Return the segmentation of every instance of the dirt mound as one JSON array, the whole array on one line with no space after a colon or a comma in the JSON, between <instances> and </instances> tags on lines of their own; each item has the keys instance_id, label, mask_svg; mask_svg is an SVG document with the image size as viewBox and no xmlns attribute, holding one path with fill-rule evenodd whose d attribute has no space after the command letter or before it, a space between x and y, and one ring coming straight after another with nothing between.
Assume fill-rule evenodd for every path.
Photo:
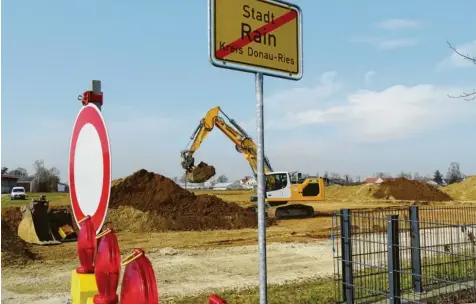
<instances>
[{"instance_id":1,"label":"dirt mound","mask_svg":"<svg viewBox=\"0 0 476 304\"><path fill-rule=\"evenodd\" d=\"M216 174L215 168L203 162L200 162L193 170L192 172L187 172L186 177L188 182L193 183L200 183L204 182L208 180Z\"/></svg>"},{"instance_id":2,"label":"dirt mound","mask_svg":"<svg viewBox=\"0 0 476 304\"><path fill-rule=\"evenodd\" d=\"M5 207L7 208L2 208L1 216L2 222L4 221L10 225L12 227L18 227L18 226L22 219L22 214L20 208L21 207Z\"/></svg>"},{"instance_id":3,"label":"dirt mound","mask_svg":"<svg viewBox=\"0 0 476 304\"><path fill-rule=\"evenodd\" d=\"M446 187L441 188L445 193L449 194L452 198L456 200L471 201L476 201L476 176L470 176L463 181L459 183L455 183L450 185Z\"/></svg>"},{"instance_id":4,"label":"dirt mound","mask_svg":"<svg viewBox=\"0 0 476 304\"><path fill-rule=\"evenodd\" d=\"M407 200L442 201L451 201L453 200L449 195L430 185L424 182L417 181L404 178L397 178L394 180L383 182L373 194L373 198L384 199Z\"/></svg>"},{"instance_id":5,"label":"dirt mound","mask_svg":"<svg viewBox=\"0 0 476 304\"><path fill-rule=\"evenodd\" d=\"M31 251L27 243L23 242L17 235L16 229L10 224L2 218L1 223L1 239L2 243L1 248L1 257L2 265L22 264L30 260L35 260L40 258Z\"/></svg>"},{"instance_id":6,"label":"dirt mound","mask_svg":"<svg viewBox=\"0 0 476 304\"><path fill-rule=\"evenodd\" d=\"M325 192L326 200L353 200L351 201L360 200L365 200L374 199L372 195L378 188L378 185L367 185L345 186L339 186L333 185L326 187Z\"/></svg>"},{"instance_id":7,"label":"dirt mound","mask_svg":"<svg viewBox=\"0 0 476 304\"><path fill-rule=\"evenodd\" d=\"M136 221L142 221L146 225L155 226L145 229L149 231L172 230L196 230L253 228L257 226L257 218L255 213L232 203L228 203L217 197L209 195L196 195L182 188L170 179L143 169L136 172L130 176L125 178L119 183L112 186L111 190L110 207L118 210L111 210L107 218L116 229L124 229L130 225L142 226ZM142 212L131 214L132 210L120 207L131 207Z\"/></svg>"}]
</instances>

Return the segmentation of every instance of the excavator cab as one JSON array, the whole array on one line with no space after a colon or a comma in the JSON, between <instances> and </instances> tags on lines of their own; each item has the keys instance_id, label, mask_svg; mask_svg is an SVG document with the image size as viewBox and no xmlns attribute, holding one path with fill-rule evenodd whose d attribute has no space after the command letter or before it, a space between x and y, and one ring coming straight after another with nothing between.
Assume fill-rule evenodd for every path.
<instances>
[{"instance_id":1,"label":"excavator cab","mask_svg":"<svg viewBox=\"0 0 476 304\"><path fill-rule=\"evenodd\" d=\"M266 197L269 202L269 199L284 199L282 198L288 199L291 195L291 181L289 173L285 172L274 172L266 174ZM282 205L287 203L287 201L279 202L273 205Z\"/></svg>"}]
</instances>

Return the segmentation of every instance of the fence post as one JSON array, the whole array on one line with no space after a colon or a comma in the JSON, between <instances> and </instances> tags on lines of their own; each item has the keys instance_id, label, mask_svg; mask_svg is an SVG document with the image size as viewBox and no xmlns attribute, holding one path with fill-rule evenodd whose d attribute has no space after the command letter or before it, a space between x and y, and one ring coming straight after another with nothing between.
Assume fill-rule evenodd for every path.
<instances>
[{"instance_id":1,"label":"fence post","mask_svg":"<svg viewBox=\"0 0 476 304\"><path fill-rule=\"evenodd\" d=\"M350 209L341 209L340 225L341 229L342 268L342 277L343 275L342 285L343 301L349 304L354 304L353 272L352 253L351 230L351 213Z\"/></svg>"},{"instance_id":2,"label":"fence post","mask_svg":"<svg viewBox=\"0 0 476 304\"><path fill-rule=\"evenodd\" d=\"M410 220L411 242L411 254L412 276L412 285L414 292L423 293L422 282L421 254L419 218L419 210L418 206L410 206L409 209Z\"/></svg>"},{"instance_id":3,"label":"fence post","mask_svg":"<svg viewBox=\"0 0 476 304\"><path fill-rule=\"evenodd\" d=\"M389 292L389 304L401 304L400 293L400 270L399 247L399 236L398 215L391 215L387 217L387 234L388 256L388 270Z\"/></svg>"}]
</instances>

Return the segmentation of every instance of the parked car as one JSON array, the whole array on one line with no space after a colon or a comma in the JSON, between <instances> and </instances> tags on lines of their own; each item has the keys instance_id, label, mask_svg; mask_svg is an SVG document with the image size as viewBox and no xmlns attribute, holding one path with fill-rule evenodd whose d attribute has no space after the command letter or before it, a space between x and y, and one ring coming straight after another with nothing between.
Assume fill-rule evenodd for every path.
<instances>
[{"instance_id":1,"label":"parked car","mask_svg":"<svg viewBox=\"0 0 476 304\"><path fill-rule=\"evenodd\" d=\"M13 187L11 193L11 200L20 199L26 199L26 195L25 188L23 187Z\"/></svg>"}]
</instances>

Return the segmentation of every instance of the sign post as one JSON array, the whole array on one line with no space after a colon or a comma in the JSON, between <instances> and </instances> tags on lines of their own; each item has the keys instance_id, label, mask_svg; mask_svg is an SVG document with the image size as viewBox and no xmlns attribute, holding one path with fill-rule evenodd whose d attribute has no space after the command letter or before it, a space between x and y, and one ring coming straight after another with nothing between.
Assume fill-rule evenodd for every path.
<instances>
[{"instance_id":1,"label":"sign post","mask_svg":"<svg viewBox=\"0 0 476 304\"><path fill-rule=\"evenodd\" d=\"M267 273L266 250L265 183L264 162L264 116L263 93L263 75L295 80L301 80L303 73L302 28L302 13L300 8L296 5L280 0L209 0L208 14L209 48L209 57L211 64L217 67L253 73L255 74L257 136L257 167L258 231L260 304L267 304Z\"/></svg>"}]
</instances>

